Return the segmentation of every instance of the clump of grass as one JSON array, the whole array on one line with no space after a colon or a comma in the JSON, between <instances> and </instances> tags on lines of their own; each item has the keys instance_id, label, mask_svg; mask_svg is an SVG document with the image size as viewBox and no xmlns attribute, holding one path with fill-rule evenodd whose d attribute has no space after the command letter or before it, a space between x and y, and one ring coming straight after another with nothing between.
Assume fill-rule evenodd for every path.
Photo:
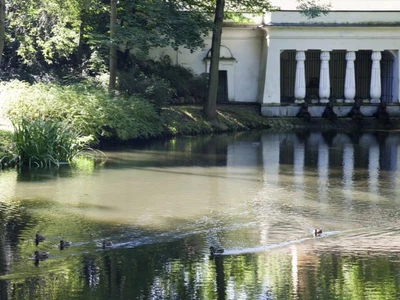
<instances>
[{"instance_id":1,"label":"clump of grass","mask_svg":"<svg viewBox=\"0 0 400 300\"><path fill-rule=\"evenodd\" d=\"M12 145L8 154L2 158L3 164L15 164L42 167L70 163L74 157L81 153L88 147L88 140L83 138L68 125L61 121L53 119L42 119L38 118L34 119L24 118L17 123L13 123L14 129L12 140Z\"/></svg>"}]
</instances>

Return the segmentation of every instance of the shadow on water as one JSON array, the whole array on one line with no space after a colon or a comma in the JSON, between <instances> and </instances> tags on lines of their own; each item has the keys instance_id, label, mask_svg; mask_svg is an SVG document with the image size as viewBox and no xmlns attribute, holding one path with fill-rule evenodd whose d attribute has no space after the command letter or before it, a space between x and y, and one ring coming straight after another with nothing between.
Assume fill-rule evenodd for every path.
<instances>
[{"instance_id":1,"label":"shadow on water","mask_svg":"<svg viewBox=\"0 0 400 300\"><path fill-rule=\"evenodd\" d=\"M310 132L274 132L177 139L158 141L126 149L114 149L106 152L109 160L101 167L78 170L67 168L0 173L0 299L337 299L400 299L400 271L399 220L398 149L400 134L387 132L350 133ZM36 250L50 252L50 257L35 264L32 254ZM224 247L224 254L209 259L209 245ZM37 232L46 235L46 240L35 245L33 238ZM316 225L323 228L323 236L315 238L311 232ZM72 245L61 250L58 246L61 239L72 241ZM112 245L102 248L102 239L112 240Z\"/></svg>"}]
</instances>

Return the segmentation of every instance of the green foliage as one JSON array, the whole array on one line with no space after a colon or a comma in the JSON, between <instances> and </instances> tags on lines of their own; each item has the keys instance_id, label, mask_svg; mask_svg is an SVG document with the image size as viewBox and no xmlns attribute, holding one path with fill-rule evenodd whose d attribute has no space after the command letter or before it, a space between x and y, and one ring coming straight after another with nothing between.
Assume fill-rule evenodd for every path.
<instances>
[{"instance_id":1,"label":"green foliage","mask_svg":"<svg viewBox=\"0 0 400 300\"><path fill-rule=\"evenodd\" d=\"M168 56L164 55L157 61L146 59L140 59L136 57L131 57L126 63L124 70L119 73L119 90L129 95L140 94L154 104L159 107L171 101L172 98L190 96L201 99L205 97L206 91L207 79L205 75L196 75L191 70L179 65L172 64L171 60Z\"/></svg>"},{"instance_id":2,"label":"green foliage","mask_svg":"<svg viewBox=\"0 0 400 300\"><path fill-rule=\"evenodd\" d=\"M55 0L36 0L18 1L12 0L7 3L7 25L3 64L8 70L1 75L5 79L18 78L32 82L40 80L54 80L72 72L79 78L83 74L91 75L103 73L107 67L109 58L110 40L109 32L110 8L107 2L88 0L67 0L63 1ZM155 0L120 0L118 4L118 23L115 27L116 34L111 43L139 53L147 53L150 48L169 45L175 48L182 46L192 51L204 46L203 37L208 34L212 24L205 13L197 10L188 11L182 2Z\"/></svg>"},{"instance_id":3,"label":"green foliage","mask_svg":"<svg viewBox=\"0 0 400 300\"><path fill-rule=\"evenodd\" d=\"M118 14L121 21L117 30L116 43L125 45L127 49L132 49L146 53L151 47L158 47L171 46L175 48L183 46L193 51L197 48L204 46L203 37L207 35L212 27L212 24L207 15L202 11L193 9L189 9L185 1L141 0L122 0L119 4Z\"/></svg>"},{"instance_id":4,"label":"green foliage","mask_svg":"<svg viewBox=\"0 0 400 300\"><path fill-rule=\"evenodd\" d=\"M270 128L269 122L267 118L260 116L258 107L222 107L217 110L217 117L216 119L220 126L216 126L204 118L201 107L195 106L175 106L163 109L161 116L164 124L165 135L185 135L208 134L226 131L242 131L244 130Z\"/></svg>"},{"instance_id":5,"label":"green foliage","mask_svg":"<svg viewBox=\"0 0 400 300\"><path fill-rule=\"evenodd\" d=\"M173 97L174 93L174 89L170 85L168 81L156 75L157 74L147 75L141 71L136 69L132 69L128 71L121 72L119 78L119 90L129 95L139 94L152 103L157 107L164 105Z\"/></svg>"},{"instance_id":6,"label":"green foliage","mask_svg":"<svg viewBox=\"0 0 400 300\"><path fill-rule=\"evenodd\" d=\"M4 156L5 156L8 151L8 148L12 139L12 132L7 130L1 130L0 128L0 158Z\"/></svg>"},{"instance_id":7,"label":"green foliage","mask_svg":"<svg viewBox=\"0 0 400 300\"><path fill-rule=\"evenodd\" d=\"M297 9L301 10L301 14L305 16L310 19L318 17L322 15L327 15L329 11L331 8L331 4L320 4L319 5L318 0L297 0L298 4Z\"/></svg>"},{"instance_id":8,"label":"green foliage","mask_svg":"<svg viewBox=\"0 0 400 300\"><path fill-rule=\"evenodd\" d=\"M78 133L74 131L72 127L60 121L48 118L44 120L39 118L35 119L24 118L14 125L13 144L11 150L14 159L20 164L26 164L30 166L48 166L71 162L74 157L88 146L86 140L80 137Z\"/></svg>"},{"instance_id":9,"label":"green foliage","mask_svg":"<svg viewBox=\"0 0 400 300\"><path fill-rule=\"evenodd\" d=\"M137 97L131 97L113 96L100 86L89 83L85 83L63 86L55 84L47 84L39 83L32 85L18 81L0 84L0 92L5 103L4 113L13 123L18 124L23 118L36 119L51 119L61 121L69 125L82 136L92 143L103 137L111 137L123 140L138 138L146 138L159 135L162 129L160 121L152 105L147 101Z\"/></svg>"}]
</instances>

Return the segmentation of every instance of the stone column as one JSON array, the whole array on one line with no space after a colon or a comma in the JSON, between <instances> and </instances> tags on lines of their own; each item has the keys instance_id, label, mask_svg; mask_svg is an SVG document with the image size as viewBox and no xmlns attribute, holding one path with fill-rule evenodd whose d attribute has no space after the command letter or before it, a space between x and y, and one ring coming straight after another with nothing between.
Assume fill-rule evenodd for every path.
<instances>
[{"instance_id":1,"label":"stone column","mask_svg":"<svg viewBox=\"0 0 400 300\"><path fill-rule=\"evenodd\" d=\"M354 103L354 100L356 92L355 72L354 63L356 56L355 51L348 51L346 54L346 62L347 60L345 79L344 94L346 103Z\"/></svg>"},{"instance_id":2,"label":"stone column","mask_svg":"<svg viewBox=\"0 0 400 300\"><path fill-rule=\"evenodd\" d=\"M320 71L319 92L320 103L327 103L329 102L330 92L330 80L329 67L330 53L327 51L322 51L320 56L321 62Z\"/></svg>"},{"instance_id":3,"label":"stone column","mask_svg":"<svg viewBox=\"0 0 400 300\"><path fill-rule=\"evenodd\" d=\"M305 51L297 51L296 55L296 59L297 63L296 67L295 88L294 93L295 99L295 103L303 103L306 95L305 73L305 64L304 62L306 57L305 55Z\"/></svg>"},{"instance_id":4,"label":"stone column","mask_svg":"<svg viewBox=\"0 0 400 300\"><path fill-rule=\"evenodd\" d=\"M381 52L379 51L373 51L371 56L372 62L371 78L370 89L370 93L371 103L380 103L381 93L381 68L380 64L381 56Z\"/></svg>"}]
</instances>

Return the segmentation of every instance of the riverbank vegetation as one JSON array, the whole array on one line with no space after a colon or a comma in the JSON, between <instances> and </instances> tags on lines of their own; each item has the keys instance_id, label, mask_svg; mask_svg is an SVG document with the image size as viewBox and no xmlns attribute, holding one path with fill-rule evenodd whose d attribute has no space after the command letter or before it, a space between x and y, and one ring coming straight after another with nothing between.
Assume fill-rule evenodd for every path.
<instances>
[{"instance_id":1,"label":"riverbank vegetation","mask_svg":"<svg viewBox=\"0 0 400 300\"><path fill-rule=\"evenodd\" d=\"M168 2L155 0L149 1L96 2L86 1L30 1L0 4L0 113L12 124L14 133L10 142L1 141L2 158L21 163L44 165L50 163L68 161L88 147L98 145L106 141L122 142L137 139L162 137L183 134L197 134L264 127L264 120L254 108L240 111L221 107L212 118L206 109L207 95L219 80L204 74L195 74L189 69L173 64L168 56L162 55L155 60L149 58L149 51L157 47L184 48L190 51L205 47L204 38L212 33L213 25L210 15L233 17L243 18L242 10L260 14L271 8L269 2L256 0L240 1L226 1L218 2L190 1ZM212 65L218 65L219 54L213 53ZM38 137L51 137L54 133L54 141L42 140ZM3 133L2 139L10 138L8 134ZM65 153L60 149L69 149L70 153Z\"/></svg>"},{"instance_id":2,"label":"riverbank vegetation","mask_svg":"<svg viewBox=\"0 0 400 300\"><path fill-rule=\"evenodd\" d=\"M9 160L18 157L20 161L41 164L35 159L47 157L44 161L52 162L69 161L76 154L88 147L98 147L103 143L121 143L137 139L159 138L183 135L212 134L225 131L246 130L269 127L266 119L260 115L258 106L219 106L217 115L218 127L203 117L201 105L191 104L167 104L163 105L155 104L139 94L110 95L106 88L99 82L91 82L63 85L52 83L42 83L30 84L19 81L10 81L0 85L1 100L3 117L11 121L13 125L9 132L2 132L1 143L2 153L8 153ZM65 153L61 150L71 150Z\"/></svg>"}]
</instances>

